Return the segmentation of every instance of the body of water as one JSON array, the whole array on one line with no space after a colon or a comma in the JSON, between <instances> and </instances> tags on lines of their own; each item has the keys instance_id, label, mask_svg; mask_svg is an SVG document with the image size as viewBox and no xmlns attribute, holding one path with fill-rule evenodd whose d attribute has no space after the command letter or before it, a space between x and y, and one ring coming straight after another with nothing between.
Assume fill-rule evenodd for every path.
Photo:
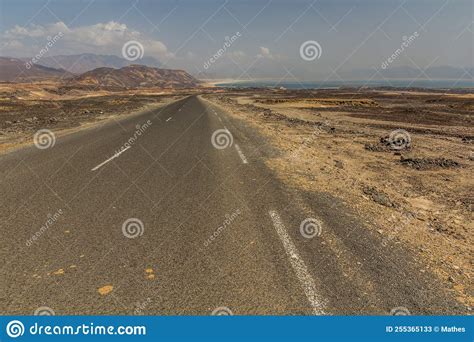
<instances>
[{"instance_id":1,"label":"body of water","mask_svg":"<svg viewBox=\"0 0 474 342\"><path fill-rule=\"evenodd\" d=\"M335 89L343 87L358 87L362 86L371 87L395 87L404 88L408 87L413 88L450 89L471 88L474 90L474 80L396 80L346 81L303 82L288 82L284 81L280 82L276 80L274 81L242 81L216 84L218 85L216 86L238 88L244 88L253 87L266 88L283 87L287 89Z\"/></svg>"}]
</instances>

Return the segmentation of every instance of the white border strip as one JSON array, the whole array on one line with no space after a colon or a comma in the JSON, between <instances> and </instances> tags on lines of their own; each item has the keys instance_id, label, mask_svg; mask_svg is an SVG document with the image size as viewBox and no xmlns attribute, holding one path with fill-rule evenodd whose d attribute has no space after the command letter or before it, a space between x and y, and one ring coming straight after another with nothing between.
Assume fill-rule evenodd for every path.
<instances>
[{"instance_id":1,"label":"white border strip","mask_svg":"<svg viewBox=\"0 0 474 342\"><path fill-rule=\"evenodd\" d=\"M241 159L244 164L248 164L248 162L245 156L242 151L238 145L239 144L234 144L235 147Z\"/></svg>"},{"instance_id":2,"label":"white border strip","mask_svg":"<svg viewBox=\"0 0 474 342\"><path fill-rule=\"evenodd\" d=\"M95 171L107 163L115 158L117 158L121 154L130 148L132 146L128 146L126 147L120 151L116 153L111 157L95 167L91 169L91 171Z\"/></svg>"},{"instance_id":3,"label":"white border strip","mask_svg":"<svg viewBox=\"0 0 474 342\"><path fill-rule=\"evenodd\" d=\"M324 315L323 305L321 300L317 293L316 286L313 279L308 270L304 262L298 254L296 248L287 232L285 227L280 217L276 211L272 210L269 213L278 234L282 242L288 256L289 256L290 262L293 268L313 309L313 313L316 315Z\"/></svg>"}]
</instances>

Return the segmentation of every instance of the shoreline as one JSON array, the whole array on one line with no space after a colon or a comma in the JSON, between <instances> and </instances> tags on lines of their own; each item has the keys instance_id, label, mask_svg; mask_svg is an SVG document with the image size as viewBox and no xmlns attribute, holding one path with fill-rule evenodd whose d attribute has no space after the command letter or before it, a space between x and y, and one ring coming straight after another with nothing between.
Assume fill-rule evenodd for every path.
<instances>
[{"instance_id":1,"label":"shoreline","mask_svg":"<svg viewBox=\"0 0 474 342\"><path fill-rule=\"evenodd\" d=\"M467 91L474 92L474 83L470 80L457 81L455 80L420 80L416 81L400 79L387 81L382 80L378 81L357 80L341 81L316 81L294 82L281 82L277 80L262 79L258 80L244 80L224 79L212 80L208 79L202 81L211 87L236 88L260 88L298 90L318 90L326 89L333 90L351 88L361 88L370 90L376 89L395 90L393 89L404 90L411 90L416 89L442 91ZM454 85L445 83L453 81Z\"/></svg>"}]
</instances>

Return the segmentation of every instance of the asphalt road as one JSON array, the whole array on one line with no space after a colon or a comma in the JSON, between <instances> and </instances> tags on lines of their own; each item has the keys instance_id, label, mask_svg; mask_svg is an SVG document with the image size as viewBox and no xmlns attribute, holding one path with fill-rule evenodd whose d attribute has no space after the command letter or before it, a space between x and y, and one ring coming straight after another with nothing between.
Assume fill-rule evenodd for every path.
<instances>
[{"instance_id":1,"label":"asphalt road","mask_svg":"<svg viewBox=\"0 0 474 342\"><path fill-rule=\"evenodd\" d=\"M159 109L57 138L53 147L43 149L32 146L0 156L1 227L0 258L0 310L2 314L31 314L38 308L58 314L192 314L207 315L213 313L258 314L389 314L392 309L413 314L465 313L451 294L400 245L383 245L380 237L372 233L343 203L321 192L303 193L285 187L265 165L265 159L277 152L256 131L199 97L188 97ZM300 228L302 221L310 223L302 235Z\"/></svg>"}]
</instances>

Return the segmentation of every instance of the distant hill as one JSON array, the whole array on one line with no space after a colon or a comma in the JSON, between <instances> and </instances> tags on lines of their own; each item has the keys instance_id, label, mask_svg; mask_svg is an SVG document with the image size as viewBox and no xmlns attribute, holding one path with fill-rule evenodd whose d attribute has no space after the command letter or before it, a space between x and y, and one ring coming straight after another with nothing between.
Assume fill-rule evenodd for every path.
<instances>
[{"instance_id":1,"label":"distant hill","mask_svg":"<svg viewBox=\"0 0 474 342\"><path fill-rule=\"evenodd\" d=\"M185 88L198 86L201 82L183 70L161 69L139 65L131 65L118 69L108 68L104 67L95 69L84 73L69 80L67 87L86 87L91 86L103 89L121 89L145 87L176 88Z\"/></svg>"},{"instance_id":2,"label":"distant hill","mask_svg":"<svg viewBox=\"0 0 474 342\"><path fill-rule=\"evenodd\" d=\"M42 57L38 62L38 64L57 69L63 69L75 74L79 74L99 68L103 67L114 68L121 68L129 65L136 64L144 65L152 67L160 67L161 63L156 59L152 57L144 57L136 61L132 62L120 57L113 55L100 55L89 53L83 53L85 54L69 55L61 55L49 57Z\"/></svg>"},{"instance_id":3,"label":"distant hill","mask_svg":"<svg viewBox=\"0 0 474 342\"><path fill-rule=\"evenodd\" d=\"M28 64L30 66L28 69L26 62L20 59L7 57L0 57L0 81L5 82L24 82L39 81L49 79L58 79L62 77L66 78L73 76L65 70L48 67L40 65Z\"/></svg>"}]
</instances>

